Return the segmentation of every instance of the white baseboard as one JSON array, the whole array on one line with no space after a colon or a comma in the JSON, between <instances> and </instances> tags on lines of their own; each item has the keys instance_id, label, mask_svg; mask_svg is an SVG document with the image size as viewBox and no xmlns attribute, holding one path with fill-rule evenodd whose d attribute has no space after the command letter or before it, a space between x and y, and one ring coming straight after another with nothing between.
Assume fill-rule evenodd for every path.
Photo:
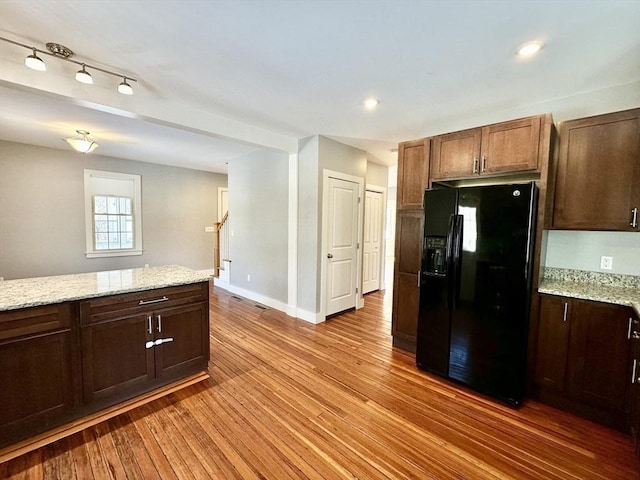
<instances>
[{"instance_id":1,"label":"white baseboard","mask_svg":"<svg viewBox=\"0 0 640 480\"><path fill-rule=\"evenodd\" d=\"M322 323L326 319L319 313L314 313L306 311L262 295L230 284L214 277L214 286L226 290L231 293L238 295L280 311L288 315L305 321L314 324Z\"/></svg>"}]
</instances>

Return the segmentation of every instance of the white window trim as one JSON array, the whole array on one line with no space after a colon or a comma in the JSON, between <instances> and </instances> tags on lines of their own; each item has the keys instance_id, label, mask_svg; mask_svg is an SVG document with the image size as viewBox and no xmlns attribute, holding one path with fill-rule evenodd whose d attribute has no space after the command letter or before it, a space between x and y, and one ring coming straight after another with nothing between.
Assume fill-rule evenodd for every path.
<instances>
[{"instance_id":1,"label":"white window trim","mask_svg":"<svg viewBox=\"0 0 640 480\"><path fill-rule=\"evenodd\" d=\"M100 258L111 257L134 256L143 254L142 241L142 221L141 198L141 176L129 174L85 169L84 174L85 216L86 258ZM134 215L134 248L130 249L115 250L107 251L94 249L93 228L93 210L92 199L94 193L107 193L105 192L93 192L91 181L93 177L121 180L133 181L134 187L133 209Z\"/></svg>"}]
</instances>

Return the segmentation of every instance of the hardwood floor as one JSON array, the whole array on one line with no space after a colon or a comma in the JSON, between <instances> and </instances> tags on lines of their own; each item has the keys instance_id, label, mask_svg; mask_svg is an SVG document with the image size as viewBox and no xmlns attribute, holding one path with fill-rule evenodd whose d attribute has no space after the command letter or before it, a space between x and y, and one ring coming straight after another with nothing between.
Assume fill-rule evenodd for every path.
<instances>
[{"instance_id":1,"label":"hardwood floor","mask_svg":"<svg viewBox=\"0 0 640 480\"><path fill-rule=\"evenodd\" d=\"M391 348L390 325L391 300L378 293L367 295L364 309L345 313L316 326L292 318L216 289L211 298L211 379L195 385L0 465L0 478L41 479L235 479L343 478L378 479L449 479L640 479L640 463L634 456L630 437L529 400L516 411L416 369L413 356Z\"/></svg>"}]
</instances>

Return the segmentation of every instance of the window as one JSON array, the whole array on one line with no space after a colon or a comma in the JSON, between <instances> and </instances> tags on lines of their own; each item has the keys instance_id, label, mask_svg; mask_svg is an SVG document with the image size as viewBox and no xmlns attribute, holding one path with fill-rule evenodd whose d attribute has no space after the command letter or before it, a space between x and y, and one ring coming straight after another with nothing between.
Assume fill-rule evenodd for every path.
<instances>
[{"instance_id":1,"label":"window","mask_svg":"<svg viewBox=\"0 0 640 480\"><path fill-rule=\"evenodd\" d=\"M87 258L136 255L142 255L141 200L141 176L92 170L85 170L85 208L86 254Z\"/></svg>"}]
</instances>

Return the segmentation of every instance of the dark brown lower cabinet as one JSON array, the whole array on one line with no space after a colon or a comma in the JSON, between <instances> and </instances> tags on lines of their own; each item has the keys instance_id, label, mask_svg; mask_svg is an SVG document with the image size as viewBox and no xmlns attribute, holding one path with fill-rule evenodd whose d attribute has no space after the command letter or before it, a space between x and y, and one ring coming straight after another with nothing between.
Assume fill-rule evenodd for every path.
<instances>
[{"instance_id":1,"label":"dark brown lower cabinet","mask_svg":"<svg viewBox=\"0 0 640 480\"><path fill-rule=\"evenodd\" d=\"M541 301L536 366L536 391L540 399L554 405L623 431L629 431L629 417L631 384L632 340L630 333L632 310L626 307L597 302L546 295L541 295Z\"/></svg>"},{"instance_id":2,"label":"dark brown lower cabinet","mask_svg":"<svg viewBox=\"0 0 640 480\"><path fill-rule=\"evenodd\" d=\"M146 292L146 298L139 298L141 294L127 294L86 301L81 306L81 330L83 377L83 400L87 405L96 402L101 406L111 405L158 386L207 369L209 354L208 331L208 301L200 301L193 303L164 289L160 291ZM208 299L208 293L195 290L195 299L201 293ZM109 310L109 304L117 315L105 315Z\"/></svg>"},{"instance_id":3,"label":"dark brown lower cabinet","mask_svg":"<svg viewBox=\"0 0 640 480\"><path fill-rule=\"evenodd\" d=\"M179 380L207 370L209 358L209 333L208 282L96 298L82 301L0 312L0 447L4 447Z\"/></svg>"},{"instance_id":4,"label":"dark brown lower cabinet","mask_svg":"<svg viewBox=\"0 0 640 480\"><path fill-rule=\"evenodd\" d=\"M66 304L30 308L0 313L0 446L8 445L30 434L56 426L70 415L78 399L76 384L77 375L74 369L75 351L71 324L76 320L73 316L72 305Z\"/></svg>"},{"instance_id":5,"label":"dark brown lower cabinet","mask_svg":"<svg viewBox=\"0 0 640 480\"><path fill-rule=\"evenodd\" d=\"M632 318L631 332L630 334L632 342L631 353L631 368L630 377L631 385L629 397L630 408L629 409L629 419L632 435L634 436L636 448L636 455L640 458L640 321L637 316Z\"/></svg>"}]
</instances>

